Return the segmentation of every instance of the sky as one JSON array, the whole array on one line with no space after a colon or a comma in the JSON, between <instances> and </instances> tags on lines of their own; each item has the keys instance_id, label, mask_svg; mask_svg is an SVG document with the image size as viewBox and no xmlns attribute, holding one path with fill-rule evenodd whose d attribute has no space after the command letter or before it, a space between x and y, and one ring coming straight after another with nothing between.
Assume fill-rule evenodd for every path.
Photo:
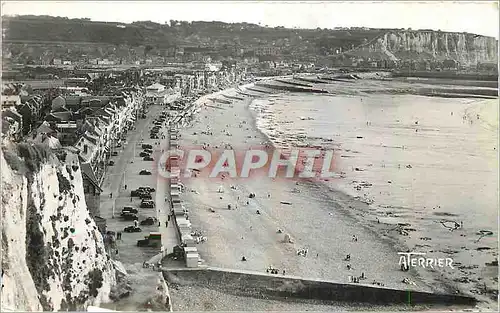
<instances>
[{"instance_id":1,"label":"sky","mask_svg":"<svg viewBox=\"0 0 500 313\"><path fill-rule=\"evenodd\" d=\"M72 18L89 18L95 21L123 22L144 21L148 20L159 23L165 23L172 19L190 21L248 22L273 27L277 26L306 28L363 27L429 29L473 33L499 38L499 14L497 1L396 1L374 2L354 1L350 2L332 1L219 1L215 2L207 1L59 1L2 1L2 15L48 15Z\"/></svg>"}]
</instances>

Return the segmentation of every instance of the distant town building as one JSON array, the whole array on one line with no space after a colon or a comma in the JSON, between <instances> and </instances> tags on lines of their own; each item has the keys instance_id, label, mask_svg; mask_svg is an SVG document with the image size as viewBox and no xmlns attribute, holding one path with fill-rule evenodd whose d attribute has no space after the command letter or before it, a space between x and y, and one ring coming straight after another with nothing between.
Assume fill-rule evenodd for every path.
<instances>
[{"instance_id":1,"label":"distant town building","mask_svg":"<svg viewBox=\"0 0 500 313\"><path fill-rule=\"evenodd\" d=\"M460 68L460 64L459 62L455 60L448 59L443 61L443 69L446 70L456 70Z\"/></svg>"},{"instance_id":2,"label":"distant town building","mask_svg":"<svg viewBox=\"0 0 500 313\"><path fill-rule=\"evenodd\" d=\"M82 175L85 200L89 212L92 217L99 216L100 214L100 197L102 190L99 186L99 184L89 163L80 163Z\"/></svg>"},{"instance_id":3,"label":"distant town building","mask_svg":"<svg viewBox=\"0 0 500 313\"><path fill-rule=\"evenodd\" d=\"M263 47L259 47L255 49L255 54L258 56L275 56L279 54L279 48L277 47L270 46L267 46Z\"/></svg>"},{"instance_id":4,"label":"distant town building","mask_svg":"<svg viewBox=\"0 0 500 313\"><path fill-rule=\"evenodd\" d=\"M2 95L1 98L2 104L2 108L15 107L20 105L21 103L21 97L18 95Z\"/></svg>"}]
</instances>

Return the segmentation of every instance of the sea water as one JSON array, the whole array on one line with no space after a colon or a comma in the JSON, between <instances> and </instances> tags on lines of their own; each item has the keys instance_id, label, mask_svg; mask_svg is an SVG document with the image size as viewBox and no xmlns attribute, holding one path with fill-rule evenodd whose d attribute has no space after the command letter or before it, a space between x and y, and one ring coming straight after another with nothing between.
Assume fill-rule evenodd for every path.
<instances>
[{"instance_id":1,"label":"sea water","mask_svg":"<svg viewBox=\"0 0 500 313\"><path fill-rule=\"evenodd\" d=\"M416 232L411 234L411 239L404 238L412 251L418 250L419 244L425 243L428 251L450 253L462 264L479 264L478 275L485 263L497 257L498 249L498 114L498 99L448 98L388 94L320 95L289 93L278 97L255 99L250 107L256 112L258 126L276 145L287 147L305 143L334 149L336 157L336 171L344 173L343 178L325 182L332 187L371 202L370 210L373 217L383 221L398 223L409 223ZM460 234L447 229L455 221L464 224ZM486 231L491 236L481 237L479 231Z\"/></svg>"}]
</instances>

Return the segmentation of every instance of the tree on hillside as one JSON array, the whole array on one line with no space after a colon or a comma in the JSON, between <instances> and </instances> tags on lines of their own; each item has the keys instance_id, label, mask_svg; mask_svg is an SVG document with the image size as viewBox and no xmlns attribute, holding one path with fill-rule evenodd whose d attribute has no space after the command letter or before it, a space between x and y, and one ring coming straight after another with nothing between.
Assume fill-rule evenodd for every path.
<instances>
[{"instance_id":1,"label":"tree on hillside","mask_svg":"<svg viewBox=\"0 0 500 313\"><path fill-rule=\"evenodd\" d=\"M147 56L150 51L153 50L154 47L150 45L146 45L145 48L144 52L144 56Z\"/></svg>"}]
</instances>

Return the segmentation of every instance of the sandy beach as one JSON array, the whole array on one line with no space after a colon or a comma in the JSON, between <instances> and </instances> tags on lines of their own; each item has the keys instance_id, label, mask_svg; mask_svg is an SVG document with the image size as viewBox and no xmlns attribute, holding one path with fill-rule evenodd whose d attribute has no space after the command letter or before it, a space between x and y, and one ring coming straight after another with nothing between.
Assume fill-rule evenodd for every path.
<instances>
[{"instance_id":1,"label":"sandy beach","mask_svg":"<svg viewBox=\"0 0 500 313\"><path fill-rule=\"evenodd\" d=\"M350 206L367 206L363 203L352 199L344 201L332 201L330 192L310 184L268 178L229 180L219 180L203 178L184 179L187 190L182 196L194 229L202 232L209 240L198 245L201 257L208 265L226 268L265 271L270 266L279 270L280 276L284 269L287 274L305 277L329 279L349 283L349 276L361 276L363 272L366 278L361 284L380 283L387 287L429 291L440 291L439 286L428 286L413 273L400 271L397 252L391 244L377 238L376 234L346 214ZM267 139L256 129L254 118L248 108L251 98L242 101L234 100L229 104L209 100L205 98L198 101L206 103L189 126L181 130L180 148L208 144L213 147L228 144L239 148L263 143ZM308 249L307 256L297 256L297 249ZM294 243L284 243L284 234L289 234ZM237 95L233 89L224 91L229 96ZM408 277L415 285L401 282ZM256 198L248 198L249 193L254 193ZM224 193L217 192L221 185ZM287 200L291 205L279 203ZM228 203L235 209L228 210ZM343 260L350 254L350 261ZM244 255L247 261L240 261ZM357 237L358 241L353 241L353 236ZM255 214L258 209L261 214Z\"/></svg>"}]
</instances>

